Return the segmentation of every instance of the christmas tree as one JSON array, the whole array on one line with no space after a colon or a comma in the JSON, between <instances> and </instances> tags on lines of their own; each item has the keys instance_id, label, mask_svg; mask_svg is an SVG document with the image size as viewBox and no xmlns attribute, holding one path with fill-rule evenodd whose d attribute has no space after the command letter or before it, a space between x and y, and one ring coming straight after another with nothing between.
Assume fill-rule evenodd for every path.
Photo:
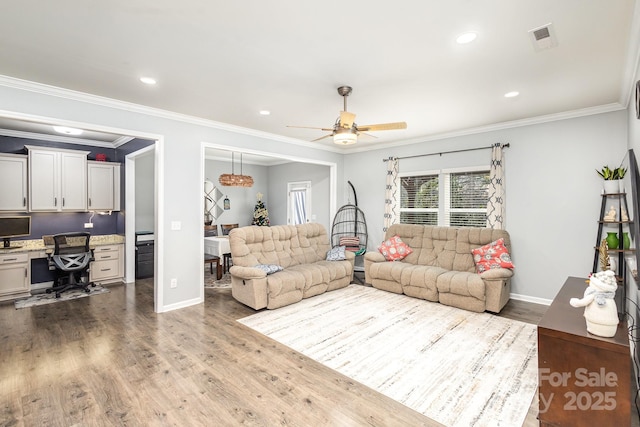
<instances>
[{"instance_id":1,"label":"christmas tree","mask_svg":"<svg viewBox=\"0 0 640 427\"><path fill-rule=\"evenodd\" d=\"M262 201L262 194L258 192L257 197L257 202L255 206L253 217L252 225L265 226L269 226L270 224L268 215L268 211Z\"/></svg>"}]
</instances>

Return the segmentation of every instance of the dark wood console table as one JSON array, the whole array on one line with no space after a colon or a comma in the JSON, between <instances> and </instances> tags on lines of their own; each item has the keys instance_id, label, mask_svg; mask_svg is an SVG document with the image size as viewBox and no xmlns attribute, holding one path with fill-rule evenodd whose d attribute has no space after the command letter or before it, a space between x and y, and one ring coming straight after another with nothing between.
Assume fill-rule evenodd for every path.
<instances>
[{"instance_id":1,"label":"dark wood console table","mask_svg":"<svg viewBox=\"0 0 640 427\"><path fill-rule=\"evenodd\" d=\"M540 426L629 426L631 421L630 411L631 405L631 368L629 340L626 321L620 321L615 337L610 338L598 337L587 332L583 308L570 307L569 300L573 297L582 298L587 284L584 278L569 277L559 292L538 326L539 404L539 416Z\"/></svg>"}]
</instances>

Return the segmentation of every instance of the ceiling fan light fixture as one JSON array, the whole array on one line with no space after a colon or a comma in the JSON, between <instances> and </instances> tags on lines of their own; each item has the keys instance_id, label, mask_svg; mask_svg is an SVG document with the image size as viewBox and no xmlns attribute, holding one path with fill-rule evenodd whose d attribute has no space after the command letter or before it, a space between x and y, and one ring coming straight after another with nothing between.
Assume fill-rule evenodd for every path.
<instances>
[{"instance_id":1,"label":"ceiling fan light fixture","mask_svg":"<svg viewBox=\"0 0 640 427\"><path fill-rule=\"evenodd\" d=\"M339 129L334 133L333 138L333 143L340 145L351 145L357 143L357 134L352 131L352 129Z\"/></svg>"}]
</instances>

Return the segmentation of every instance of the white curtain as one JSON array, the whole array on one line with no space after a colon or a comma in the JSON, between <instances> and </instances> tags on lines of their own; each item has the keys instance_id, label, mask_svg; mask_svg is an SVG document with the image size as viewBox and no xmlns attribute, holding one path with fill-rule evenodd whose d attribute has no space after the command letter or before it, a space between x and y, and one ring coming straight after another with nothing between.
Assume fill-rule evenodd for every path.
<instances>
[{"instance_id":1,"label":"white curtain","mask_svg":"<svg viewBox=\"0 0 640 427\"><path fill-rule=\"evenodd\" d=\"M504 229L505 223L505 188L504 169L503 146L500 142L492 145L492 155L490 169L490 181L488 187L487 220L487 227L495 229Z\"/></svg>"},{"instance_id":2,"label":"white curtain","mask_svg":"<svg viewBox=\"0 0 640 427\"><path fill-rule=\"evenodd\" d=\"M398 207L399 202L398 183L398 171L399 169L398 164L399 162L397 158L393 157L389 157L387 160L387 174L386 179L385 202L384 225L383 230L386 234L387 229L393 224L397 223L399 218Z\"/></svg>"}]
</instances>

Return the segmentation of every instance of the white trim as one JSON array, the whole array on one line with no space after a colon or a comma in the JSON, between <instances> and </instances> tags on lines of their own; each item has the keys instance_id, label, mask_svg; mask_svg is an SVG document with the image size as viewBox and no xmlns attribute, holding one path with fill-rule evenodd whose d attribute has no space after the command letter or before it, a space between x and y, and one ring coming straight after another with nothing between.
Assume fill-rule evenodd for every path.
<instances>
[{"instance_id":1,"label":"white trim","mask_svg":"<svg viewBox=\"0 0 640 427\"><path fill-rule=\"evenodd\" d=\"M108 142L92 140L88 139L67 137L67 136L36 133L32 132L21 131L5 129L0 129L0 135L11 137L27 139L40 140L81 145L86 145L105 148L114 148L114 145Z\"/></svg>"},{"instance_id":2,"label":"white trim","mask_svg":"<svg viewBox=\"0 0 640 427\"><path fill-rule=\"evenodd\" d=\"M628 99L626 104L618 102L592 107L487 125L406 140L400 140L382 144L363 145L357 144L347 150L343 147L322 145L306 141L219 122L118 100L57 87L6 76L0 74L0 86L19 89L56 97L83 102L176 121L272 140L315 149L342 154L348 154L389 148L488 132L581 117L627 109ZM123 134L131 133L122 130L114 133ZM0 117L4 113L0 109Z\"/></svg>"},{"instance_id":3,"label":"white trim","mask_svg":"<svg viewBox=\"0 0 640 427\"><path fill-rule=\"evenodd\" d=\"M6 76L0 74L0 86L8 87L81 102L157 117L231 132L276 141L343 154L343 150L336 147L328 146L270 133L192 116L114 99L29 81ZM128 132L116 132L125 134Z\"/></svg>"},{"instance_id":4,"label":"white trim","mask_svg":"<svg viewBox=\"0 0 640 427\"><path fill-rule=\"evenodd\" d=\"M551 305L551 304L553 300L530 296L512 293L510 295L510 299L527 302L544 305L548 306Z\"/></svg>"},{"instance_id":5,"label":"white trim","mask_svg":"<svg viewBox=\"0 0 640 427\"><path fill-rule=\"evenodd\" d=\"M618 111L622 110L626 110L626 106L619 103L611 103L603 105L564 112L510 121L498 123L455 131L442 133L406 140L402 140L381 144L374 145L367 147L355 147L344 151L344 154L353 154L359 152L391 148L433 141L438 141L451 138L485 133L494 131L521 127L581 117Z\"/></svg>"},{"instance_id":6,"label":"white trim","mask_svg":"<svg viewBox=\"0 0 640 427\"><path fill-rule=\"evenodd\" d=\"M164 313L175 310L188 307L195 305L201 304L204 302L203 298L197 297L199 298L194 298L190 300L187 300L172 304L163 307L162 311L156 311L159 313ZM205 287L202 285L202 290Z\"/></svg>"}]
</instances>

